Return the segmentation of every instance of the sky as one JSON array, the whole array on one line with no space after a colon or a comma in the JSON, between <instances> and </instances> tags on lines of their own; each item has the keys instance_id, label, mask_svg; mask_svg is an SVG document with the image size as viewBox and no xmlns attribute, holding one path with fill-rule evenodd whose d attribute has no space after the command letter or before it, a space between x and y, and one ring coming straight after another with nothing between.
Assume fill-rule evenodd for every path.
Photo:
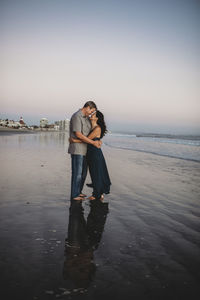
<instances>
[{"instance_id":1,"label":"sky","mask_svg":"<svg viewBox=\"0 0 200 300\"><path fill-rule=\"evenodd\" d=\"M138 131L174 131L179 130L195 132L200 132L199 68L200 44L200 0L115 0L0 0L0 107L0 118L11 118L18 119L21 115L28 124L39 124L39 119L46 116L51 122L68 118L88 100L93 100L104 114L110 130Z\"/></svg>"}]
</instances>

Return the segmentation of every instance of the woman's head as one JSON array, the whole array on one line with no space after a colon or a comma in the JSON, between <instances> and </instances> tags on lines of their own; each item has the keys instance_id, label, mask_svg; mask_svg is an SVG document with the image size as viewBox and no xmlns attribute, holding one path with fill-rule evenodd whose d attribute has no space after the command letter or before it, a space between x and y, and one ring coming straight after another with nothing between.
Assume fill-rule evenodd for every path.
<instances>
[{"instance_id":1,"label":"woman's head","mask_svg":"<svg viewBox=\"0 0 200 300\"><path fill-rule=\"evenodd\" d=\"M107 130L104 118L104 116L98 109L96 112L97 123L101 128L101 139L107 132Z\"/></svg>"}]
</instances>

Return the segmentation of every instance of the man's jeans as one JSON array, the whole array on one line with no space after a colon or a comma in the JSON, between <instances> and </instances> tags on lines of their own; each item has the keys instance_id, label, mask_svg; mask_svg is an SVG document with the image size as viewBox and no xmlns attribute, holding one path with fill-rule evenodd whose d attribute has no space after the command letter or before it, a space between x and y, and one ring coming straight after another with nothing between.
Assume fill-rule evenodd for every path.
<instances>
[{"instance_id":1,"label":"man's jeans","mask_svg":"<svg viewBox=\"0 0 200 300\"><path fill-rule=\"evenodd\" d=\"M78 196L82 191L83 187L87 174L87 165L86 156L72 154L71 157L71 168L72 172L71 179L71 199L72 199Z\"/></svg>"}]
</instances>

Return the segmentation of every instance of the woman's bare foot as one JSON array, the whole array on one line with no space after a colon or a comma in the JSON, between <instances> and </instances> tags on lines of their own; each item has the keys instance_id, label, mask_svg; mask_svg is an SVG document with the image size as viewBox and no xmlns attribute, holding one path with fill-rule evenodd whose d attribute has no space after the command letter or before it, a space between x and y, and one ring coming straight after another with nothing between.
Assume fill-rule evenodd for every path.
<instances>
[{"instance_id":1,"label":"woman's bare foot","mask_svg":"<svg viewBox=\"0 0 200 300\"><path fill-rule=\"evenodd\" d=\"M100 198L101 201L105 200L104 199L104 195L102 194Z\"/></svg>"}]
</instances>

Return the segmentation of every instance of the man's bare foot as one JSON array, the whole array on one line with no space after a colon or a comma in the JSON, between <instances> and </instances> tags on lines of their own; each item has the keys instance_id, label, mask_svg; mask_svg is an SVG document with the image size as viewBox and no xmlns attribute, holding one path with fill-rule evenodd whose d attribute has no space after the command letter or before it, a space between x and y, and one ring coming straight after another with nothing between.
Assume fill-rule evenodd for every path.
<instances>
[{"instance_id":1,"label":"man's bare foot","mask_svg":"<svg viewBox=\"0 0 200 300\"><path fill-rule=\"evenodd\" d=\"M93 196L91 196L86 199L90 200L93 200L97 199Z\"/></svg>"},{"instance_id":2,"label":"man's bare foot","mask_svg":"<svg viewBox=\"0 0 200 300\"><path fill-rule=\"evenodd\" d=\"M72 199L78 201L83 201L84 199L84 198L79 196Z\"/></svg>"},{"instance_id":3,"label":"man's bare foot","mask_svg":"<svg viewBox=\"0 0 200 300\"><path fill-rule=\"evenodd\" d=\"M84 194L81 193L79 196L80 197L86 197L88 195Z\"/></svg>"}]
</instances>

